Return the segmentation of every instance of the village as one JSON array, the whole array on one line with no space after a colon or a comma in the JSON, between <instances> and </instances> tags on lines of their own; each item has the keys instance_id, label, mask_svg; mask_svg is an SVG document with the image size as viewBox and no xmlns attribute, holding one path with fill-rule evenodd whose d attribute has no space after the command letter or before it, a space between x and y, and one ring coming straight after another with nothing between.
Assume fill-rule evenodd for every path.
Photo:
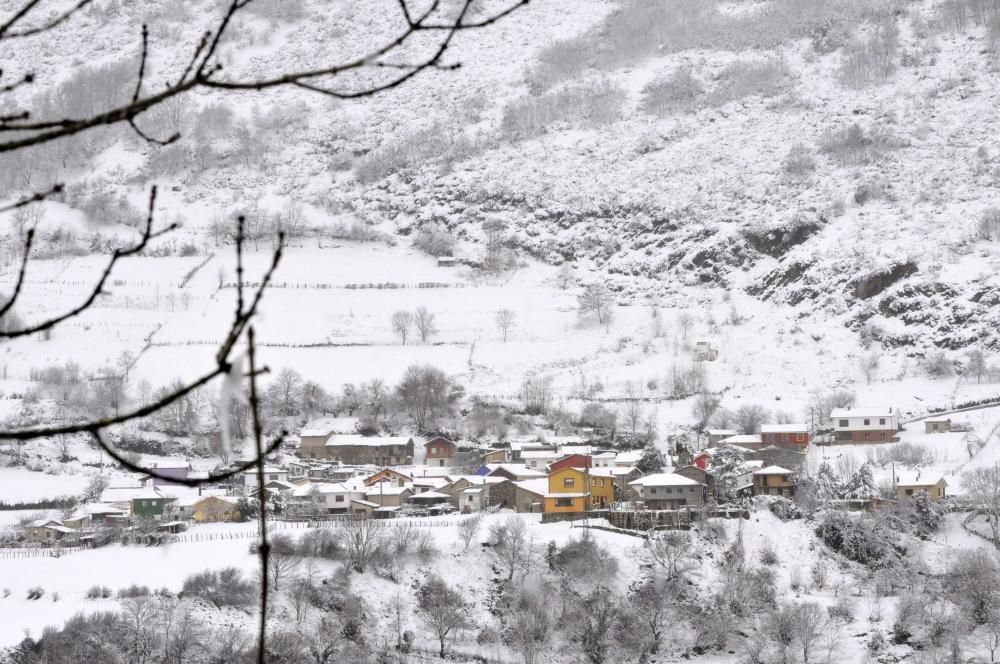
<instances>
[{"instance_id":1,"label":"village","mask_svg":"<svg viewBox=\"0 0 1000 664\"><path fill-rule=\"evenodd\" d=\"M898 410L867 407L832 410L832 429L816 435L806 423L762 424L758 434L742 434L732 429L705 429L699 450L678 446L665 455L653 446L626 451L600 446L590 428L579 434L518 436L490 447L452 440L445 436L367 436L342 431L350 418L320 420L301 430L294 455L273 455L264 469L264 487L259 487L256 469L242 471L232 483L193 488L161 477L145 477L133 484L105 486L96 500L75 506L64 518L41 518L26 523L21 544L38 547L94 547L114 541L152 543L186 530L190 524L241 522L255 517L261 490L275 520L315 522L348 518L383 519L501 511L541 514L542 523L603 517L613 525L683 527L694 519L720 515L720 507L738 505L757 495L793 499L798 485L812 481L806 462L810 446L893 443L900 440L901 425ZM846 496L867 507L890 501L914 501L922 492L934 503L947 499L947 481L938 474L900 469L873 495ZM193 470L189 462L160 462L153 465L157 473L181 481L209 477L207 472ZM919 423L927 434L964 431L949 418L931 416Z\"/></svg>"}]
</instances>

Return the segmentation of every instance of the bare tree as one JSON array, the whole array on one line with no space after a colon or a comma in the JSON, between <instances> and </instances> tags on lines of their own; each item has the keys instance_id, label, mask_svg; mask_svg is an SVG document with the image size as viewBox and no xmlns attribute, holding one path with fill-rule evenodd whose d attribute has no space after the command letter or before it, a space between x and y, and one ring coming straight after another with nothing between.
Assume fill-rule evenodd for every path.
<instances>
[{"instance_id":1,"label":"bare tree","mask_svg":"<svg viewBox=\"0 0 1000 664\"><path fill-rule=\"evenodd\" d=\"M1000 550L1000 464L995 463L992 467L980 467L968 470L963 475L963 486L968 498L978 513L985 517L990 527L992 535L992 540L996 548Z\"/></svg>"},{"instance_id":2,"label":"bare tree","mask_svg":"<svg viewBox=\"0 0 1000 664\"><path fill-rule=\"evenodd\" d=\"M446 657L446 641L451 633L467 624L466 614L467 610L466 602L461 594L449 586L439 577L435 576L428 580L421 588L418 594L418 611L423 622L434 634L439 642L441 659Z\"/></svg>"},{"instance_id":3,"label":"bare tree","mask_svg":"<svg viewBox=\"0 0 1000 664\"><path fill-rule=\"evenodd\" d=\"M758 404L746 404L737 409L735 413L735 422L741 433L746 434L755 434L759 433L762 425L768 421L769 417L768 411L762 406Z\"/></svg>"},{"instance_id":4,"label":"bare tree","mask_svg":"<svg viewBox=\"0 0 1000 664\"><path fill-rule=\"evenodd\" d=\"M805 602L796 606L795 611L794 630L797 641L801 650L804 664L808 664L811 651L822 635L826 620L825 612L816 602Z\"/></svg>"},{"instance_id":5,"label":"bare tree","mask_svg":"<svg viewBox=\"0 0 1000 664\"><path fill-rule=\"evenodd\" d=\"M467 550L471 542L476 536L481 528L483 517L482 513L477 513L469 517L459 523L458 527L459 536L463 543L463 550Z\"/></svg>"},{"instance_id":6,"label":"bare tree","mask_svg":"<svg viewBox=\"0 0 1000 664\"><path fill-rule=\"evenodd\" d=\"M686 533L675 531L662 531L652 534L646 541L646 552L653 563L660 567L668 580L681 579L685 577L687 573L696 567L696 563L690 538Z\"/></svg>"},{"instance_id":7,"label":"bare tree","mask_svg":"<svg viewBox=\"0 0 1000 664\"><path fill-rule=\"evenodd\" d=\"M506 343L509 333L515 324L516 315L511 309L502 308L495 313L495 321L498 328L502 334L503 342Z\"/></svg>"},{"instance_id":8,"label":"bare tree","mask_svg":"<svg viewBox=\"0 0 1000 664\"><path fill-rule=\"evenodd\" d=\"M971 376L976 376L977 383L981 383L983 376L988 373L988 367L984 353L978 349L970 350L966 355L967 359L966 369L966 373Z\"/></svg>"},{"instance_id":9,"label":"bare tree","mask_svg":"<svg viewBox=\"0 0 1000 664\"><path fill-rule=\"evenodd\" d=\"M269 558L268 571L275 591L279 591L281 581L297 569L302 562L302 558L297 549L295 543L289 535L280 532L271 538L271 550ZM264 491L261 487L260 491Z\"/></svg>"},{"instance_id":10,"label":"bare tree","mask_svg":"<svg viewBox=\"0 0 1000 664\"><path fill-rule=\"evenodd\" d=\"M586 286L583 292L578 297L578 312L581 317L592 315L596 317L598 323L604 325L610 322L613 314L612 309L614 298L609 289L602 283L595 283Z\"/></svg>"},{"instance_id":11,"label":"bare tree","mask_svg":"<svg viewBox=\"0 0 1000 664\"><path fill-rule=\"evenodd\" d=\"M430 337L434 335L438 332L435 322L435 315L424 307L420 307L415 311L413 321L422 343L427 343Z\"/></svg>"},{"instance_id":12,"label":"bare tree","mask_svg":"<svg viewBox=\"0 0 1000 664\"><path fill-rule=\"evenodd\" d=\"M694 323L694 317L686 310L680 312L677 319L677 322L682 332L682 337L686 340L691 329Z\"/></svg>"},{"instance_id":13,"label":"bare tree","mask_svg":"<svg viewBox=\"0 0 1000 664\"><path fill-rule=\"evenodd\" d=\"M293 369L286 367L279 372L268 388L267 393L269 404L278 415L285 416L298 415L302 409L302 394L303 380L301 375Z\"/></svg>"},{"instance_id":14,"label":"bare tree","mask_svg":"<svg viewBox=\"0 0 1000 664\"><path fill-rule=\"evenodd\" d=\"M692 408L692 412L696 419L696 428L700 431L704 430L709 421L718 409L721 403L721 398L706 392L702 392L695 397Z\"/></svg>"},{"instance_id":15,"label":"bare tree","mask_svg":"<svg viewBox=\"0 0 1000 664\"><path fill-rule=\"evenodd\" d=\"M551 622L545 597L536 592L525 589L520 593L514 606L508 623L507 638L514 650L521 653L524 664L536 664L540 654L544 649L550 637Z\"/></svg>"},{"instance_id":16,"label":"bare tree","mask_svg":"<svg viewBox=\"0 0 1000 664\"><path fill-rule=\"evenodd\" d=\"M340 522L339 532L346 549L351 567L359 573L364 573L369 564L381 550L386 540L386 534L384 525L381 521L365 518L351 518Z\"/></svg>"},{"instance_id":17,"label":"bare tree","mask_svg":"<svg viewBox=\"0 0 1000 664\"><path fill-rule=\"evenodd\" d=\"M627 600L633 611L633 618L640 627L641 631L648 635L649 643L644 645L652 655L657 653L663 637L678 620L679 616L676 607L679 599L675 584L654 576L647 579L632 590Z\"/></svg>"},{"instance_id":18,"label":"bare tree","mask_svg":"<svg viewBox=\"0 0 1000 664\"><path fill-rule=\"evenodd\" d=\"M871 384L872 380L877 376L878 371L881 361L881 354L874 350L859 358L858 365L865 379L867 384Z\"/></svg>"},{"instance_id":19,"label":"bare tree","mask_svg":"<svg viewBox=\"0 0 1000 664\"><path fill-rule=\"evenodd\" d=\"M530 565L530 544L527 537L526 523L521 516L510 516L502 522L493 524L490 529L489 538L490 545L502 566L506 569L508 581L513 579L516 572L526 572Z\"/></svg>"},{"instance_id":20,"label":"bare tree","mask_svg":"<svg viewBox=\"0 0 1000 664\"><path fill-rule=\"evenodd\" d=\"M402 345L406 345L407 339L410 329L414 322L414 316L410 312L401 310L394 313L391 320L393 330L401 339Z\"/></svg>"}]
</instances>

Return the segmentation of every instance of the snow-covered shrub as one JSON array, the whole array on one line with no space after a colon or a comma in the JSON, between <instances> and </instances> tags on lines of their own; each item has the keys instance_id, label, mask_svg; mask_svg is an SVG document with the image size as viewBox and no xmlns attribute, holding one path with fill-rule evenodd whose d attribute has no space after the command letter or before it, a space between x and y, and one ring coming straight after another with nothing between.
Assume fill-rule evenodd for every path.
<instances>
[{"instance_id":1,"label":"snow-covered shrub","mask_svg":"<svg viewBox=\"0 0 1000 664\"><path fill-rule=\"evenodd\" d=\"M842 82L849 87L857 89L887 83L896 69L895 57L898 46L898 30L894 16L879 25L873 26L872 33L867 39L860 39L846 47L839 74Z\"/></svg>"},{"instance_id":2,"label":"snow-covered shrub","mask_svg":"<svg viewBox=\"0 0 1000 664\"><path fill-rule=\"evenodd\" d=\"M445 256L449 256L453 254L455 245L455 239L448 231L435 226L424 226L417 234L414 240L414 247L434 257Z\"/></svg>"},{"instance_id":3,"label":"snow-covered shrub","mask_svg":"<svg viewBox=\"0 0 1000 664\"><path fill-rule=\"evenodd\" d=\"M646 112L662 116L677 113L691 112L697 109L699 100L704 90L702 83L693 75L693 70L688 66L676 69L668 75L656 77L643 88L640 109Z\"/></svg>"},{"instance_id":4,"label":"snow-covered shrub","mask_svg":"<svg viewBox=\"0 0 1000 664\"><path fill-rule=\"evenodd\" d=\"M111 589L105 586L95 585L88 589L85 594L85 599L106 599L111 597L112 594Z\"/></svg>"},{"instance_id":5,"label":"snow-covered shrub","mask_svg":"<svg viewBox=\"0 0 1000 664\"><path fill-rule=\"evenodd\" d=\"M717 75L717 87L706 96L706 103L713 106L719 106L751 96L771 97L779 94L789 87L792 80L792 72L783 60L776 58L770 58L760 61L750 61L738 60L729 64Z\"/></svg>"},{"instance_id":6,"label":"snow-covered shrub","mask_svg":"<svg viewBox=\"0 0 1000 664\"><path fill-rule=\"evenodd\" d=\"M863 205L872 200L893 200L889 185L887 181L881 178L873 178L858 185L853 195L854 202L858 205Z\"/></svg>"},{"instance_id":7,"label":"snow-covered shrub","mask_svg":"<svg viewBox=\"0 0 1000 664\"><path fill-rule=\"evenodd\" d=\"M856 606L854 600L847 596L840 596L833 605L827 607L828 614L831 618L840 620L846 623L850 623L854 621L855 617Z\"/></svg>"},{"instance_id":8,"label":"snow-covered shrub","mask_svg":"<svg viewBox=\"0 0 1000 664\"><path fill-rule=\"evenodd\" d=\"M935 350L928 353L921 364L924 371L929 377L939 379L951 376L954 372L954 363L943 350Z\"/></svg>"},{"instance_id":9,"label":"snow-covered shrub","mask_svg":"<svg viewBox=\"0 0 1000 664\"><path fill-rule=\"evenodd\" d=\"M27 600L37 600L44 596L45 592L43 588L39 586L31 587L27 592Z\"/></svg>"},{"instance_id":10,"label":"snow-covered shrub","mask_svg":"<svg viewBox=\"0 0 1000 664\"><path fill-rule=\"evenodd\" d=\"M802 513L798 505L792 500L786 497L778 496L761 496L755 498L755 502L762 502L775 516L784 521L802 518Z\"/></svg>"},{"instance_id":11,"label":"snow-covered shrub","mask_svg":"<svg viewBox=\"0 0 1000 664\"><path fill-rule=\"evenodd\" d=\"M1000 241L1000 209L994 208L989 208L983 212L977 226L977 234L980 239L998 241Z\"/></svg>"},{"instance_id":12,"label":"snow-covered shrub","mask_svg":"<svg viewBox=\"0 0 1000 664\"><path fill-rule=\"evenodd\" d=\"M811 151L803 144L797 143L790 148L782 164L783 171L790 176L801 179L806 177L816 170L816 163Z\"/></svg>"},{"instance_id":13,"label":"snow-covered shrub","mask_svg":"<svg viewBox=\"0 0 1000 664\"><path fill-rule=\"evenodd\" d=\"M592 537L582 537L578 539L572 539L552 556L552 563L553 568L567 573L570 577L583 578L589 577L597 583L608 580L618 572L618 559Z\"/></svg>"},{"instance_id":14,"label":"snow-covered shrub","mask_svg":"<svg viewBox=\"0 0 1000 664\"><path fill-rule=\"evenodd\" d=\"M142 586L134 584L133 585L119 590L115 596L119 599L131 598L138 597L145 597L151 594L150 589L146 586Z\"/></svg>"},{"instance_id":15,"label":"snow-covered shrub","mask_svg":"<svg viewBox=\"0 0 1000 664\"><path fill-rule=\"evenodd\" d=\"M838 510L831 510L825 514L816 529L816 533L822 542L848 559L875 568L891 566L900 560L902 554L905 550L897 543L898 529L893 527L888 516L884 514L855 514Z\"/></svg>"},{"instance_id":16,"label":"snow-covered shrub","mask_svg":"<svg viewBox=\"0 0 1000 664\"><path fill-rule=\"evenodd\" d=\"M255 584L245 580L241 571L234 567L197 573L186 578L182 586L183 595L201 597L220 606L235 606L240 607L249 605L255 598L257 591Z\"/></svg>"},{"instance_id":17,"label":"snow-covered shrub","mask_svg":"<svg viewBox=\"0 0 1000 664\"><path fill-rule=\"evenodd\" d=\"M820 151L830 156L842 165L851 165L872 163L878 159L882 154L895 147L897 143L896 139L885 129L880 127L872 127L867 132L856 122L841 129L827 132L822 139L820 145Z\"/></svg>"},{"instance_id":18,"label":"snow-covered shrub","mask_svg":"<svg viewBox=\"0 0 1000 664\"><path fill-rule=\"evenodd\" d=\"M510 103L505 107L501 123L501 133L506 140L522 140L534 138L547 132L552 125L559 123L594 126L608 124L617 120L627 95L624 89L609 80L598 80L576 85L535 97L528 96Z\"/></svg>"},{"instance_id":19,"label":"snow-covered shrub","mask_svg":"<svg viewBox=\"0 0 1000 664\"><path fill-rule=\"evenodd\" d=\"M773 544L770 540L765 540L758 549L758 558L761 564L770 566L778 564L779 560L776 550Z\"/></svg>"}]
</instances>

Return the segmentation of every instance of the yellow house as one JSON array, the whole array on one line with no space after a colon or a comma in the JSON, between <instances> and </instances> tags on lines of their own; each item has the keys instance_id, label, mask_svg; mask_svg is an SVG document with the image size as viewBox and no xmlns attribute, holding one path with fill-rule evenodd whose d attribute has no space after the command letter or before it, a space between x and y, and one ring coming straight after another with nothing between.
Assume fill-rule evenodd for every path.
<instances>
[{"instance_id":1,"label":"yellow house","mask_svg":"<svg viewBox=\"0 0 1000 664\"><path fill-rule=\"evenodd\" d=\"M222 497L208 496L192 505L192 517L194 521L199 523L218 522L238 522L242 520L242 515L234 498Z\"/></svg>"},{"instance_id":2,"label":"yellow house","mask_svg":"<svg viewBox=\"0 0 1000 664\"><path fill-rule=\"evenodd\" d=\"M614 501L614 478L603 474L598 474L602 469L588 469L572 467L565 467L551 471L548 477L548 492L544 498L544 511L558 513L581 513L589 509L597 509L605 507Z\"/></svg>"}]
</instances>

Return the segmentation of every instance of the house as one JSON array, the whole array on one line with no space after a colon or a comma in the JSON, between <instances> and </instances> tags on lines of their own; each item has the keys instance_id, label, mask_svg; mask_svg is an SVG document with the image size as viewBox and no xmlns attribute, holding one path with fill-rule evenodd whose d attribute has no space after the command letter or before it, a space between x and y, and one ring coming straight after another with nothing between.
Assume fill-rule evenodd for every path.
<instances>
[{"instance_id":1,"label":"house","mask_svg":"<svg viewBox=\"0 0 1000 664\"><path fill-rule=\"evenodd\" d=\"M715 361L718 356L718 350L709 342L703 341L699 341L695 343L694 356L696 362L709 361Z\"/></svg>"},{"instance_id":2,"label":"house","mask_svg":"<svg viewBox=\"0 0 1000 664\"><path fill-rule=\"evenodd\" d=\"M483 454L483 464L504 463L508 460L509 450L505 449L498 449L494 450L486 450Z\"/></svg>"},{"instance_id":3,"label":"house","mask_svg":"<svg viewBox=\"0 0 1000 664\"><path fill-rule=\"evenodd\" d=\"M561 469L569 467L582 468L592 468L592 461L589 455L574 453L560 458L550 463L547 468L548 472L551 473Z\"/></svg>"},{"instance_id":4,"label":"house","mask_svg":"<svg viewBox=\"0 0 1000 664\"><path fill-rule=\"evenodd\" d=\"M426 452L425 465L442 467L449 466L453 464L457 448L455 443L441 436L436 436L424 444Z\"/></svg>"},{"instance_id":5,"label":"house","mask_svg":"<svg viewBox=\"0 0 1000 664\"><path fill-rule=\"evenodd\" d=\"M99 502L125 511L130 512L133 497L142 493L147 490L140 485L128 486L113 486L105 488L102 492L100 497Z\"/></svg>"},{"instance_id":6,"label":"house","mask_svg":"<svg viewBox=\"0 0 1000 664\"><path fill-rule=\"evenodd\" d=\"M456 257L451 256L441 256L437 258L437 267L454 267L457 263Z\"/></svg>"},{"instance_id":7,"label":"house","mask_svg":"<svg viewBox=\"0 0 1000 664\"><path fill-rule=\"evenodd\" d=\"M396 470L389 468L384 468L363 480L363 483L367 486L371 486L383 482L388 482L394 486L404 486L413 483L413 478Z\"/></svg>"},{"instance_id":8,"label":"house","mask_svg":"<svg viewBox=\"0 0 1000 664\"><path fill-rule=\"evenodd\" d=\"M63 520L62 524L69 528L78 529L88 529L105 525L105 520L110 517L120 517L125 516L125 510L101 503L90 503L81 506L68 518Z\"/></svg>"},{"instance_id":9,"label":"house","mask_svg":"<svg viewBox=\"0 0 1000 664\"><path fill-rule=\"evenodd\" d=\"M708 439L708 445L713 446L725 439L739 434L738 431L730 429L710 429L706 431Z\"/></svg>"},{"instance_id":10,"label":"house","mask_svg":"<svg viewBox=\"0 0 1000 664\"><path fill-rule=\"evenodd\" d=\"M428 491L420 493L412 494L406 498L405 502L412 505L425 507L429 507L445 503L450 506L453 505L452 500L453 496L447 493L436 491Z\"/></svg>"},{"instance_id":11,"label":"house","mask_svg":"<svg viewBox=\"0 0 1000 664\"><path fill-rule=\"evenodd\" d=\"M399 507L406 503L413 494L413 492L410 488L387 485L387 483L383 482L374 487L369 486L364 498L365 500L376 503L381 507Z\"/></svg>"},{"instance_id":12,"label":"house","mask_svg":"<svg viewBox=\"0 0 1000 664\"><path fill-rule=\"evenodd\" d=\"M560 454L552 447L541 450L522 450L520 454L520 460L524 462L527 467L534 470L545 471L549 464L560 459Z\"/></svg>"},{"instance_id":13,"label":"house","mask_svg":"<svg viewBox=\"0 0 1000 664\"><path fill-rule=\"evenodd\" d=\"M351 505L350 510L353 515L357 516L370 517L374 517L374 511L379 508L378 503L361 499L356 499L351 501Z\"/></svg>"},{"instance_id":14,"label":"house","mask_svg":"<svg viewBox=\"0 0 1000 664\"><path fill-rule=\"evenodd\" d=\"M764 445L761 434L736 434L721 441L720 444L736 445L745 449L755 449Z\"/></svg>"},{"instance_id":15,"label":"house","mask_svg":"<svg viewBox=\"0 0 1000 664\"><path fill-rule=\"evenodd\" d=\"M305 429L299 432L300 443L298 454L301 458L308 459L320 459L327 458L325 447L326 443L333 434L333 428L319 428Z\"/></svg>"},{"instance_id":16,"label":"house","mask_svg":"<svg viewBox=\"0 0 1000 664\"><path fill-rule=\"evenodd\" d=\"M766 424L761 426L761 431L760 436L764 445L768 445L789 446L803 449L807 447L809 443L809 431L808 426L804 423L794 423L790 424Z\"/></svg>"},{"instance_id":17,"label":"house","mask_svg":"<svg viewBox=\"0 0 1000 664\"><path fill-rule=\"evenodd\" d=\"M593 467L606 468L614 467L617 455L615 452L608 451L604 452L598 452L590 456Z\"/></svg>"},{"instance_id":18,"label":"house","mask_svg":"<svg viewBox=\"0 0 1000 664\"><path fill-rule=\"evenodd\" d=\"M191 511L193 521L200 523L233 522L242 521L243 516L237 505L237 499L230 497L208 496L196 501L192 506Z\"/></svg>"},{"instance_id":19,"label":"house","mask_svg":"<svg viewBox=\"0 0 1000 664\"><path fill-rule=\"evenodd\" d=\"M764 466L768 466L775 465L794 470L799 469L806 459L807 453L805 450L793 447L768 445L755 450L745 456L748 459L760 460Z\"/></svg>"},{"instance_id":20,"label":"house","mask_svg":"<svg viewBox=\"0 0 1000 664\"><path fill-rule=\"evenodd\" d=\"M617 453L614 462L614 466L618 468L630 468L636 466L639 462L642 456L643 450L629 450Z\"/></svg>"},{"instance_id":21,"label":"house","mask_svg":"<svg viewBox=\"0 0 1000 664\"><path fill-rule=\"evenodd\" d=\"M155 463L150 467L159 475L166 476L167 479L150 475L144 477L140 480L144 486L176 485L177 483L170 480L181 480L188 479L191 469L190 463L183 461L165 461Z\"/></svg>"},{"instance_id":22,"label":"house","mask_svg":"<svg viewBox=\"0 0 1000 664\"><path fill-rule=\"evenodd\" d=\"M753 472L753 495L774 495L790 497L793 492L792 475L793 471L777 466L768 466Z\"/></svg>"},{"instance_id":23,"label":"house","mask_svg":"<svg viewBox=\"0 0 1000 664\"><path fill-rule=\"evenodd\" d=\"M485 509L489 506L489 495L494 485L490 484L485 484L478 487L470 487L463 490L460 494L459 509L464 513L474 513L479 512Z\"/></svg>"},{"instance_id":24,"label":"house","mask_svg":"<svg viewBox=\"0 0 1000 664\"><path fill-rule=\"evenodd\" d=\"M940 475L925 474L921 477L921 472L901 472L896 473L895 490L896 499L900 501L912 500L917 493L922 490L927 492L928 496L932 502L937 502L947 497L946 493L947 483Z\"/></svg>"},{"instance_id":25,"label":"house","mask_svg":"<svg viewBox=\"0 0 1000 664\"><path fill-rule=\"evenodd\" d=\"M74 534L76 531L66 526L60 521L52 519L43 519L32 522L28 529L28 541L34 543L51 544L57 542L67 535Z\"/></svg>"},{"instance_id":26,"label":"house","mask_svg":"<svg viewBox=\"0 0 1000 664\"><path fill-rule=\"evenodd\" d=\"M263 470L265 487L267 483L275 481L287 483L290 474L286 470L272 466L265 466ZM244 489L248 492L256 490L258 477L256 468L254 468L243 471L241 477Z\"/></svg>"},{"instance_id":27,"label":"house","mask_svg":"<svg viewBox=\"0 0 1000 664\"><path fill-rule=\"evenodd\" d=\"M948 433L951 429L951 419L938 417L939 418L929 418L924 420L925 426L925 433Z\"/></svg>"},{"instance_id":28,"label":"house","mask_svg":"<svg viewBox=\"0 0 1000 664\"><path fill-rule=\"evenodd\" d=\"M490 470L486 475L488 477L501 477L515 481L535 479L543 479L547 476L545 472L529 469L527 466L514 464L500 464Z\"/></svg>"},{"instance_id":29,"label":"house","mask_svg":"<svg viewBox=\"0 0 1000 664\"><path fill-rule=\"evenodd\" d=\"M131 502L131 514L138 517L157 518L163 516L166 504L176 499L172 496L163 495L157 488L150 487L132 497Z\"/></svg>"},{"instance_id":30,"label":"house","mask_svg":"<svg viewBox=\"0 0 1000 664\"><path fill-rule=\"evenodd\" d=\"M899 426L899 416L890 408L839 408L832 411L830 417L834 426L834 442L839 443L884 443L899 441L896 436Z\"/></svg>"},{"instance_id":31,"label":"house","mask_svg":"<svg viewBox=\"0 0 1000 664\"><path fill-rule=\"evenodd\" d=\"M411 483L411 487L415 494L423 493L423 492L442 489L451 483L446 477L414 477Z\"/></svg>"},{"instance_id":32,"label":"house","mask_svg":"<svg viewBox=\"0 0 1000 664\"><path fill-rule=\"evenodd\" d=\"M550 473L548 477L548 492L545 497L544 511L556 513L574 512L579 513L592 509L600 509L609 506L615 499L615 487L613 477L593 474L589 468L581 468L565 467Z\"/></svg>"},{"instance_id":33,"label":"house","mask_svg":"<svg viewBox=\"0 0 1000 664\"><path fill-rule=\"evenodd\" d=\"M537 479L519 480L507 480L490 485L488 500L490 506L495 506L505 509L513 509L517 512L532 513L542 512L544 505L544 500L548 487L548 480L545 476Z\"/></svg>"},{"instance_id":34,"label":"house","mask_svg":"<svg viewBox=\"0 0 1000 664\"><path fill-rule=\"evenodd\" d=\"M376 488L366 486L361 480L355 480L342 483L322 483L306 485L296 488L290 498L291 502L303 506L313 506L316 510L334 514L345 513L351 510L352 501L366 499L369 492ZM396 490L396 487L387 487L382 492L390 492Z\"/></svg>"},{"instance_id":35,"label":"house","mask_svg":"<svg viewBox=\"0 0 1000 664\"><path fill-rule=\"evenodd\" d=\"M629 486L635 489L647 509L658 510L672 510L687 507L699 507L704 504L705 486L699 482L682 475L674 473L657 473L629 482Z\"/></svg>"}]
</instances>

